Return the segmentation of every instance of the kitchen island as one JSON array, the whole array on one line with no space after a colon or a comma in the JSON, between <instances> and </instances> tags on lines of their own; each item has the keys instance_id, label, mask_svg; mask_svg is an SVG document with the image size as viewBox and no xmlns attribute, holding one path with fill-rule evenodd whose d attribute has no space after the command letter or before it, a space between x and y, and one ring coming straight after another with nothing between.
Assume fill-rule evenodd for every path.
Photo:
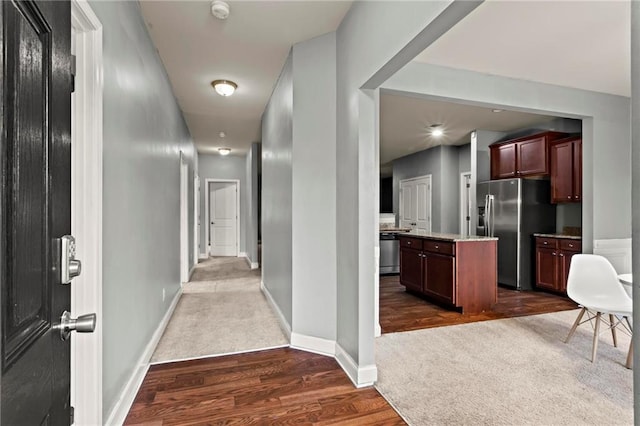
<instances>
[{"instance_id":1,"label":"kitchen island","mask_svg":"<svg viewBox=\"0 0 640 426\"><path fill-rule=\"evenodd\" d=\"M397 235L400 242L400 284L406 287L407 291L459 310L463 313L475 313L490 310L497 300L497 238L493 237L475 236L417 231Z\"/></svg>"}]
</instances>

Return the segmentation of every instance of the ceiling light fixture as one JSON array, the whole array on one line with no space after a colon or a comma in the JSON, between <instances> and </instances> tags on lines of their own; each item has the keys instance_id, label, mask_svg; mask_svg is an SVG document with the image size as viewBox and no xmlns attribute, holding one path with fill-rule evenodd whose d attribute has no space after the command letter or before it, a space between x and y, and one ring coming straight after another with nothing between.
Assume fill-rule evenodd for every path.
<instances>
[{"instance_id":1,"label":"ceiling light fixture","mask_svg":"<svg viewBox=\"0 0 640 426\"><path fill-rule=\"evenodd\" d=\"M504 111L501 109L492 109L493 114L494 113L499 113Z\"/></svg>"},{"instance_id":2,"label":"ceiling light fixture","mask_svg":"<svg viewBox=\"0 0 640 426\"><path fill-rule=\"evenodd\" d=\"M220 155L225 156L230 154L231 150L230 148L219 148L218 150L220 154Z\"/></svg>"},{"instance_id":3,"label":"ceiling light fixture","mask_svg":"<svg viewBox=\"0 0 640 426\"><path fill-rule=\"evenodd\" d=\"M442 124L433 124L429 126L431 130L431 135L434 137L438 137L442 136L444 132L443 133L442 127L441 129Z\"/></svg>"},{"instance_id":4,"label":"ceiling light fixture","mask_svg":"<svg viewBox=\"0 0 640 426\"><path fill-rule=\"evenodd\" d=\"M222 138L226 137L226 133L223 131L222 130L219 134L220 137Z\"/></svg>"},{"instance_id":5,"label":"ceiling light fixture","mask_svg":"<svg viewBox=\"0 0 640 426\"><path fill-rule=\"evenodd\" d=\"M211 12L213 16L221 20L224 20L228 18L230 11L229 4L221 0L214 0L211 5Z\"/></svg>"},{"instance_id":6,"label":"ceiling light fixture","mask_svg":"<svg viewBox=\"0 0 640 426\"><path fill-rule=\"evenodd\" d=\"M228 80L214 80L211 84L215 91L222 96L226 97L230 96L234 93L237 88L237 84L235 82Z\"/></svg>"}]
</instances>

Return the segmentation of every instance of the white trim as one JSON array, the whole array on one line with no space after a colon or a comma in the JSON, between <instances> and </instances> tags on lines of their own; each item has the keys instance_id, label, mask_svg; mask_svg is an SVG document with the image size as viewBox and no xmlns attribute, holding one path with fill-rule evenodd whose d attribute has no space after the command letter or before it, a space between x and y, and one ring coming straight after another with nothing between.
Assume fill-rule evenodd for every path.
<instances>
[{"instance_id":1,"label":"white trim","mask_svg":"<svg viewBox=\"0 0 640 426\"><path fill-rule=\"evenodd\" d=\"M194 212L193 245L193 252L194 260L193 258L194 267L198 262L199 258L198 243L198 238L200 229L199 216L199 205L200 183L197 173L194 178Z\"/></svg>"},{"instance_id":2,"label":"white trim","mask_svg":"<svg viewBox=\"0 0 640 426\"><path fill-rule=\"evenodd\" d=\"M71 340L71 402L75 408L75 424L102 424L103 398L102 380L103 354L102 268L103 264L102 242L103 186L103 71L102 24L86 0L71 0L71 22L74 38L77 61L73 115L71 176L72 192L72 232L77 239L77 256L83 263L83 272L71 284L71 309L75 316L87 313L94 313L98 316L94 333L74 336Z\"/></svg>"},{"instance_id":3,"label":"white trim","mask_svg":"<svg viewBox=\"0 0 640 426\"><path fill-rule=\"evenodd\" d=\"M599 255L603 256L609 260L616 270L618 274L632 273L632 238L627 239L616 239L594 240L593 249L593 253Z\"/></svg>"},{"instance_id":4,"label":"white trim","mask_svg":"<svg viewBox=\"0 0 640 426\"><path fill-rule=\"evenodd\" d=\"M277 316L280 326L282 330L285 334L290 343L292 334L291 327L270 293L262 281L261 280L260 286L261 290L265 296L268 302Z\"/></svg>"},{"instance_id":5,"label":"white trim","mask_svg":"<svg viewBox=\"0 0 640 426\"><path fill-rule=\"evenodd\" d=\"M191 268L188 275L189 279L187 280L190 281L195 270L196 266L195 263Z\"/></svg>"},{"instance_id":6,"label":"white trim","mask_svg":"<svg viewBox=\"0 0 640 426\"><path fill-rule=\"evenodd\" d=\"M205 253L199 253L198 258L200 260L205 260L209 258L209 256Z\"/></svg>"},{"instance_id":7,"label":"white trim","mask_svg":"<svg viewBox=\"0 0 640 426\"><path fill-rule=\"evenodd\" d=\"M465 226L469 221L469 225L471 225L470 221L465 220L467 216L463 210L463 207L465 203L465 199L464 201L466 190L466 181L465 179L468 175L469 179L469 184L471 184L471 171L460 173L459 184L460 197L459 202L460 209L459 214L460 223L459 224L459 233L464 236L473 235L471 231L470 227L465 232ZM471 190L469 186L469 193L468 208L469 206L468 216L471 217Z\"/></svg>"},{"instance_id":8,"label":"white trim","mask_svg":"<svg viewBox=\"0 0 640 426\"><path fill-rule=\"evenodd\" d=\"M123 424L147 372L150 360L162 336L182 294L182 287L179 287L168 309L135 366L128 381L121 390L118 398L107 418L106 425L119 425Z\"/></svg>"},{"instance_id":9,"label":"white trim","mask_svg":"<svg viewBox=\"0 0 640 426\"><path fill-rule=\"evenodd\" d=\"M356 387L360 388L373 385L377 379L377 368L375 364L368 365L363 367L359 367L348 353L336 342L336 354L335 356L336 360Z\"/></svg>"},{"instance_id":10,"label":"white trim","mask_svg":"<svg viewBox=\"0 0 640 426\"><path fill-rule=\"evenodd\" d=\"M375 337L380 337L382 333L381 331L381 327L379 323L379 322L374 324L375 328ZM379 307L379 303L378 302L377 307Z\"/></svg>"},{"instance_id":11,"label":"white trim","mask_svg":"<svg viewBox=\"0 0 640 426\"><path fill-rule=\"evenodd\" d=\"M254 270L259 268L259 264L256 262L252 262L247 253L245 252L241 252L239 256L245 258L246 261L251 270Z\"/></svg>"},{"instance_id":12,"label":"white trim","mask_svg":"<svg viewBox=\"0 0 640 426\"><path fill-rule=\"evenodd\" d=\"M239 351L229 352L217 354L206 355L202 356L203 355L198 356L168 360L159 361L151 363L150 365L160 365L168 363L187 361L204 359L215 358L226 356L242 354L275 349L291 347L289 344L284 344L282 345L271 346L260 348L243 350Z\"/></svg>"},{"instance_id":13,"label":"white trim","mask_svg":"<svg viewBox=\"0 0 640 426\"><path fill-rule=\"evenodd\" d=\"M239 257L240 253L239 249L240 245L240 219L241 215L240 206L240 179L222 179L210 178L205 180L205 219L206 217L205 226L205 245L206 255L210 257L210 235L209 204L209 183L236 183L236 211L237 215L236 220L236 256Z\"/></svg>"},{"instance_id":14,"label":"white trim","mask_svg":"<svg viewBox=\"0 0 640 426\"><path fill-rule=\"evenodd\" d=\"M185 160L182 152L180 152L180 156L179 171L180 175L179 198L180 220L180 226L179 230L180 234L180 274L181 284L189 281L189 257L188 236L189 232L188 219L188 165Z\"/></svg>"},{"instance_id":15,"label":"white trim","mask_svg":"<svg viewBox=\"0 0 640 426\"><path fill-rule=\"evenodd\" d=\"M336 341L307 335L293 332L291 334L291 342L290 347L296 349L328 356L335 357L336 349Z\"/></svg>"}]
</instances>

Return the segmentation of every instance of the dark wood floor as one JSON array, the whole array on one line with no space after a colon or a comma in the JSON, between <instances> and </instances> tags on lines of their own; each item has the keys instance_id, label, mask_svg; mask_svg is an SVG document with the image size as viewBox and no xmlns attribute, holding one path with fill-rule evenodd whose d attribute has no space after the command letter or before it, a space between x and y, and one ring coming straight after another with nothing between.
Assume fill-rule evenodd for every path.
<instances>
[{"instance_id":1,"label":"dark wood floor","mask_svg":"<svg viewBox=\"0 0 640 426\"><path fill-rule=\"evenodd\" d=\"M517 291L498 287L498 302L492 311L475 314L461 314L455 311L443 308L406 292L405 287L400 285L398 275L380 277L380 323L383 333L399 332L450 325L552 312L578 308L576 304L568 298L548 293L533 291Z\"/></svg>"},{"instance_id":2,"label":"dark wood floor","mask_svg":"<svg viewBox=\"0 0 640 426\"><path fill-rule=\"evenodd\" d=\"M332 424L349 425L402 425L406 424L380 394L373 387L356 389L333 358L286 348L271 350L157 365L150 367L126 420L124 424L169 425L189 425L194 424L223 425L242 424L278 425L298 423L318 425Z\"/></svg>"}]
</instances>

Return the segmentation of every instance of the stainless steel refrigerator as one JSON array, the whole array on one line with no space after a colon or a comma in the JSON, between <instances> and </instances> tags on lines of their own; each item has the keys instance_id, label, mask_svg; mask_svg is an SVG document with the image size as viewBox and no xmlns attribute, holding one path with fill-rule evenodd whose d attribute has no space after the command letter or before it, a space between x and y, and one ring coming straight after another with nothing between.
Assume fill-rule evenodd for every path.
<instances>
[{"instance_id":1,"label":"stainless steel refrigerator","mask_svg":"<svg viewBox=\"0 0 640 426\"><path fill-rule=\"evenodd\" d=\"M498 283L521 290L531 290L535 283L535 273L534 244L532 233L556 233L556 206L550 203L550 184L548 180L512 179L505 179L479 183L476 190L478 212L477 235L498 236Z\"/></svg>"}]
</instances>

